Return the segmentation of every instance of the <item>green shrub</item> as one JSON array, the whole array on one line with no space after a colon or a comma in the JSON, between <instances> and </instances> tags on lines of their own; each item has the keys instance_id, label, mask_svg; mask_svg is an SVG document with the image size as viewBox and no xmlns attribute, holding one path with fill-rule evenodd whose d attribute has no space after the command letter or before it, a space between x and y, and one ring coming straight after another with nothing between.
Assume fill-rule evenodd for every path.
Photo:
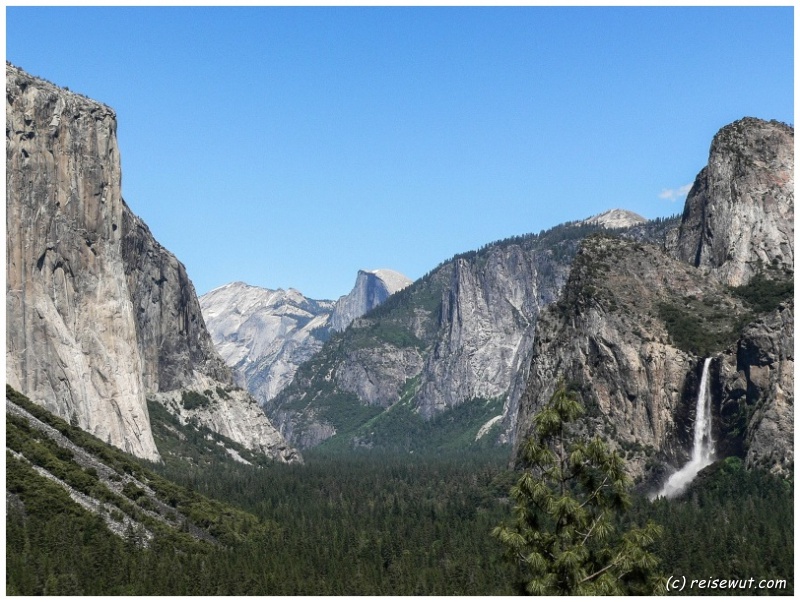
<instances>
[{"instance_id":1,"label":"green shrub","mask_svg":"<svg viewBox=\"0 0 800 602\"><path fill-rule=\"evenodd\" d=\"M206 407L210 405L211 403L210 399L204 395L194 391L183 391L181 398L184 409L189 410Z\"/></svg>"},{"instance_id":2,"label":"green shrub","mask_svg":"<svg viewBox=\"0 0 800 602\"><path fill-rule=\"evenodd\" d=\"M740 328L740 316L709 312L704 313L697 308L703 304L693 299L689 304L688 310L671 303L663 302L658 305L659 316L664 322L673 344L684 351L703 357L725 348L735 340ZM713 316L721 316L718 320Z\"/></svg>"},{"instance_id":3,"label":"green shrub","mask_svg":"<svg viewBox=\"0 0 800 602\"><path fill-rule=\"evenodd\" d=\"M133 482L129 481L123 486L122 493L130 499L135 501L141 497L146 495L145 491L134 484Z\"/></svg>"},{"instance_id":4,"label":"green shrub","mask_svg":"<svg viewBox=\"0 0 800 602\"><path fill-rule=\"evenodd\" d=\"M793 274L783 274L775 278L768 278L764 272L754 276L748 284L732 288L733 293L743 299L758 313L766 313L774 310L782 302L792 298L794 289L793 280Z\"/></svg>"}]
</instances>

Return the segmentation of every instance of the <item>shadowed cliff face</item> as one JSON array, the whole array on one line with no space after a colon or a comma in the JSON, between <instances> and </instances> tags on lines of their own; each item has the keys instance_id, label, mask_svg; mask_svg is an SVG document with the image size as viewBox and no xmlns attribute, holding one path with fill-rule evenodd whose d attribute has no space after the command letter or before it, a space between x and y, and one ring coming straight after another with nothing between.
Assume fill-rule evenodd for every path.
<instances>
[{"instance_id":1,"label":"shadowed cliff face","mask_svg":"<svg viewBox=\"0 0 800 602\"><path fill-rule=\"evenodd\" d=\"M723 452L744 456L747 468L760 467L787 475L793 474L794 419L793 414L794 354L793 298L745 327L739 340L723 352L716 385L719 392L719 430L722 436Z\"/></svg>"},{"instance_id":2,"label":"shadowed cliff face","mask_svg":"<svg viewBox=\"0 0 800 602\"><path fill-rule=\"evenodd\" d=\"M681 225L667 237L666 249L605 237L591 237L583 243L560 301L543 311L537 324L529 379L518 410L515 447L530 433L531 417L548 401L560 377L582 397L589 409L586 428L612 440L624 452L632 475L658 480L688 459L699 366L711 355L712 422L719 455L736 454L745 457L748 466L759 466L783 473L791 471L793 460L793 305L790 287L793 271L793 130L782 124L745 119L722 129L713 142L708 166L702 170L687 200ZM771 294L772 308L763 301Z\"/></svg>"},{"instance_id":3,"label":"shadowed cliff face","mask_svg":"<svg viewBox=\"0 0 800 602\"><path fill-rule=\"evenodd\" d=\"M232 385L230 372L213 350L193 288L181 263L155 241L146 226L127 208L120 195L120 165L114 112L108 107L62 89L7 64L7 382L48 409L114 445L141 457L157 460L145 397L178 390ZM186 419L196 414L201 423L238 434L249 419L265 440L241 433L242 443L284 460L293 454L263 414L251 412L250 403L232 403L225 399L217 411L179 409Z\"/></svg>"},{"instance_id":4,"label":"shadowed cliff face","mask_svg":"<svg viewBox=\"0 0 800 602\"><path fill-rule=\"evenodd\" d=\"M204 323L196 293L183 265L154 239L147 226L125 206L123 210L121 251L136 323L139 348L143 361L143 373L145 388L149 391L168 391L191 385L196 371L225 384L232 384L232 374L216 353Z\"/></svg>"},{"instance_id":5,"label":"shadowed cliff face","mask_svg":"<svg viewBox=\"0 0 800 602\"><path fill-rule=\"evenodd\" d=\"M330 321L330 328L335 331L342 331L356 319L364 315L384 302L388 297L411 284L411 280L399 273L389 270L359 270L354 288L351 292L337 300L334 306Z\"/></svg>"}]
</instances>

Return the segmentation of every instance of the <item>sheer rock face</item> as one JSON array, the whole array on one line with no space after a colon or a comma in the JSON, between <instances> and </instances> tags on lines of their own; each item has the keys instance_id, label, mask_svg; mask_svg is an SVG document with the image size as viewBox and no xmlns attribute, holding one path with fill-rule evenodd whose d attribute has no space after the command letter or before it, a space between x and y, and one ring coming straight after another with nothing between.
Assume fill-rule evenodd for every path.
<instances>
[{"instance_id":1,"label":"sheer rock face","mask_svg":"<svg viewBox=\"0 0 800 602\"><path fill-rule=\"evenodd\" d=\"M587 428L610 439L625 450L631 474L659 480L658 468L677 467L687 460L691 449L693 414L703 358L688 352L668 332L663 304L680 309L693 331L719 330L718 349L711 351L712 422L719 455L744 455L748 466L761 466L780 473L790 472L793 461L793 301L784 302L777 310L753 318L752 310L730 287L748 283L756 273L779 276L793 273L793 130L782 124L745 119L720 130L713 143L708 166L702 170L688 199L680 227L667 238L666 251L636 242L592 237L584 242L560 301L543 311L537 324L529 378L520 404L515 433L515 447L530 434L532 416L549 400L560 377L580 392L590 411ZM752 322L739 331L743 319Z\"/></svg>"},{"instance_id":2,"label":"sheer rock face","mask_svg":"<svg viewBox=\"0 0 800 602\"><path fill-rule=\"evenodd\" d=\"M144 386L148 392L168 391L190 386L198 373L211 377L222 383L232 383L232 373L215 351L204 322L195 290L182 263L155 240L146 224L129 210L123 211L121 251L136 322L138 347L143 361Z\"/></svg>"},{"instance_id":3,"label":"sheer rock face","mask_svg":"<svg viewBox=\"0 0 800 602\"><path fill-rule=\"evenodd\" d=\"M531 418L550 399L560 378L578 391L589 411L589 428L626 450L632 450L628 458L628 468L635 477L643 475L648 461L659 457L677 466L687 460L692 440L689 417L699 380L703 360L673 345L658 304L679 302L690 297L716 307L732 319L745 314L747 308L720 284L710 280L700 271L667 256L659 247L614 238L592 237L585 241L575 261L562 299L543 311L538 321L528 384L520 403L514 451L531 434Z\"/></svg>"},{"instance_id":4,"label":"sheer rock face","mask_svg":"<svg viewBox=\"0 0 800 602\"><path fill-rule=\"evenodd\" d=\"M538 272L542 258L515 245L491 250L483 262L456 259L453 264L451 280L444 292L441 303L439 336L425 362L417 403L420 413L427 418L473 398L498 398L507 394L517 369L521 363L519 354L526 355L531 341L532 329L541 306L554 298L566 275L565 269L550 272L552 282L545 282Z\"/></svg>"},{"instance_id":5,"label":"sheer rock face","mask_svg":"<svg viewBox=\"0 0 800 602\"><path fill-rule=\"evenodd\" d=\"M402 390L409 378L419 375L423 366L423 361L419 350L413 347L398 348L388 344L384 344L375 349L358 349L348 350L346 359L337 370L335 376L336 384L342 391L351 393L367 405L388 408L400 398Z\"/></svg>"},{"instance_id":6,"label":"sheer rock face","mask_svg":"<svg viewBox=\"0 0 800 602\"><path fill-rule=\"evenodd\" d=\"M730 286L744 285L765 265L793 271L794 212L794 187L793 128L779 122L745 118L724 127L715 137L711 146L708 165L699 173L687 198L681 225L672 251L676 257L690 264L710 271Z\"/></svg>"},{"instance_id":7,"label":"sheer rock face","mask_svg":"<svg viewBox=\"0 0 800 602\"><path fill-rule=\"evenodd\" d=\"M58 88L7 65L7 167L6 182L7 242L7 382L55 413L116 446L143 458L155 459L159 457L151 434L142 378L142 361L137 344L135 314L130 300L121 249L125 207L120 195L120 173L115 114L110 108Z\"/></svg>"},{"instance_id":8,"label":"sheer rock face","mask_svg":"<svg viewBox=\"0 0 800 602\"><path fill-rule=\"evenodd\" d=\"M726 350L721 359L717 388L720 392L720 423L725 435L723 452L738 453L745 452L746 467L764 467L787 476L792 474L793 460L794 420L793 415L794 353L793 300L779 306L776 310L748 325L736 345Z\"/></svg>"},{"instance_id":9,"label":"sheer rock face","mask_svg":"<svg viewBox=\"0 0 800 602\"><path fill-rule=\"evenodd\" d=\"M342 331L356 319L364 315L382 303L390 296L396 292L408 286L412 281L402 274L391 270L383 269L379 270L359 270L354 288L351 292L337 300L330 319L330 328L335 331Z\"/></svg>"},{"instance_id":10,"label":"sheer rock face","mask_svg":"<svg viewBox=\"0 0 800 602\"><path fill-rule=\"evenodd\" d=\"M230 372L213 350L193 288L182 265L153 239L148 229L126 206L120 194L120 164L114 111L105 106L31 76L7 64L7 382L57 414L114 445L140 457L158 459L146 405L146 395L189 388L206 388L212 381L227 385L232 382ZM275 450L284 459L292 454L263 414L260 419L243 410L267 439L256 446ZM237 442L256 445L253 439L243 435Z\"/></svg>"}]
</instances>

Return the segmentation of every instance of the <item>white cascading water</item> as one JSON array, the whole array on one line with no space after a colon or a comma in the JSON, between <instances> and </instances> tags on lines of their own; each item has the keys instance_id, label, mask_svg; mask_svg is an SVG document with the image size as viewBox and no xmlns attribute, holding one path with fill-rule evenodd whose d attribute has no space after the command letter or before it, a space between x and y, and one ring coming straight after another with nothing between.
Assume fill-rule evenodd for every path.
<instances>
[{"instance_id":1,"label":"white cascading water","mask_svg":"<svg viewBox=\"0 0 800 602\"><path fill-rule=\"evenodd\" d=\"M714 442L712 436L711 399L708 384L708 374L711 358L705 358L700 385L697 397L692 456L688 463L670 477L662 489L655 497L665 497L670 498L680 494L702 469L712 463L714 454Z\"/></svg>"}]
</instances>

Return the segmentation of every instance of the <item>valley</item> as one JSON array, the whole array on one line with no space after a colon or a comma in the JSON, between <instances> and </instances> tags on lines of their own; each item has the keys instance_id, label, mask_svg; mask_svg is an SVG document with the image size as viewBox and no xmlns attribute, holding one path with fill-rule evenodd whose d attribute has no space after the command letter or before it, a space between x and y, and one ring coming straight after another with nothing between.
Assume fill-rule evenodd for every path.
<instances>
[{"instance_id":1,"label":"valley","mask_svg":"<svg viewBox=\"0 0 800 602\"><path fill-rule=\"evenodd\" d=\"M793 126L747 117L722 127L711 142L707 164L696 176L681 214L650 220L622 208L494 242L444 260L415 282L390 269L360 269L352 291L335 301L308 298L295 289L266 289L235 281L199 297L181 261L161 245L123 199L114 110L7 64L7 418L6 422L7 594L22 595L508 595L525 591L524 572L536 564L534 554L508 557L492 528L528 511L514 506L512 491L543 475L532 473L520 452L557 392L563 390L587 410L568 434L586 441L601 441L626 477L613 481L633 502L608 519L621 528L657 521L663 533L653 544L652 594L671 574L720 575L731 567L740 577L789 578L788 586L767 593L793 594L793 243ZM568 486L600 499L608 480L596 476ZM538 517L533 539L560 527ZM625 571L614 578L627 588Z\"/></svg>"},{"instance_id":2,"label":"valley","mask_svg":"<svg viewBox=\"0 0 800 602\"><path fill-rule=\"evenodd\" d=\"M167 452L175 447L153 431L166 462L148 465L108 446L27 401L15 392L7 392L7 400L29 410L54 431L30 430L28 419L7 419L7 595L21 595L301 595L514 595L515 574L488 531L509 517L508 492L517 474L508 468L504 450L409 455L309 451L304 465L275 463L249 466L234 460L203 437L187 438L178 455ZM723 564L734 572L765 577L791 575L793 562L792 493L786 482L760 470L747 471L733 458L704 472L681 499L651 501L637 496L629 521L657 520L666 530L655 551L673 571L696 575L713 574ZM45 466L106 509L99 513L87 510L32 466ZM145 531L126 527L119 536L105 526L104 520L137 516L156 535L145 544ZM172 525L148 517L160 507ZM787 595L792 588L777 588L767 593ZM100 481L116 486L121 492L113 495ZM728 595L747 592L720 590Z\"/></svg>"}]
</instances>

